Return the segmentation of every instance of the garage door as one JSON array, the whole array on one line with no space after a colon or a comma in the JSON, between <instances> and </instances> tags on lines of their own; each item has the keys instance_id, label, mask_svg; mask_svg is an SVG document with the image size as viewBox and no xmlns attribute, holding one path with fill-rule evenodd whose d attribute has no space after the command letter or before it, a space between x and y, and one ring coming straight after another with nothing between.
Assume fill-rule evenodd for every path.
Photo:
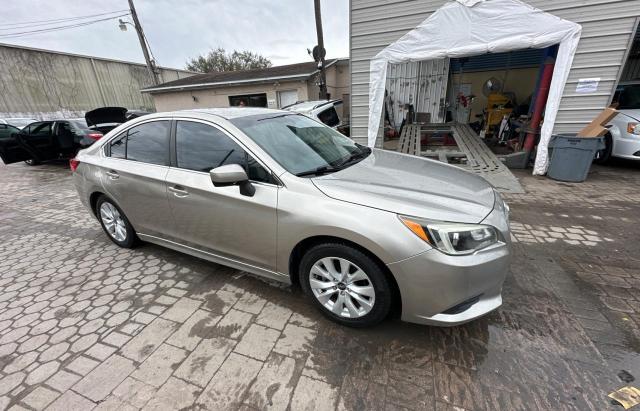
<instances>
[{"instance_id":1,"label":"garage door","mask_svg":"<svg viewBox=\"0 0 640 411\"><path fill-rule=\"evenodd\" d=\"M296 103L298 100L298 95L297 90L288 90L286 91L279 91L278 94L278 107L280 108Z\"/></svg>"}]
</instances>

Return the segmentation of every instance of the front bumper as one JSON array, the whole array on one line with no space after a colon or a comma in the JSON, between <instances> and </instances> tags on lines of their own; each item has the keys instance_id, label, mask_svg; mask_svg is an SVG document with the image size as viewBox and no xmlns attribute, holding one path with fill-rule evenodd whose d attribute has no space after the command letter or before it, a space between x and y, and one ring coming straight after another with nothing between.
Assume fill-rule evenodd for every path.
<instances>
[{"instance_id":1,"label":"front bumper","mask_svg":"<svg viewBox=\"0 0 640 411\"><path fill-rule=\"evenodd\" d=\"M630 160L640 160L640 136L635 135L627 133L622 137L618 139L614 142L614 149L612 153L614 157L622 158Z\"/></svg>"},{"instance_id":2,"label":"front bumper","mask_svg":"<svg viewBox=\"0 0 640 411\"><path fill-rule=\"evenodd\" d=\"M453 326L467 322L491 312L502 304L502 286L509 269L511 249L510 236L507 220L494 210L483 223L494 225L503 235L505 243L500 243L471 255L461 256L451 256L434 249L429 250L407 259L387 265L398 283L402 302L402 320L414 323L444 326Z\"/></svg>"}]
</instances>

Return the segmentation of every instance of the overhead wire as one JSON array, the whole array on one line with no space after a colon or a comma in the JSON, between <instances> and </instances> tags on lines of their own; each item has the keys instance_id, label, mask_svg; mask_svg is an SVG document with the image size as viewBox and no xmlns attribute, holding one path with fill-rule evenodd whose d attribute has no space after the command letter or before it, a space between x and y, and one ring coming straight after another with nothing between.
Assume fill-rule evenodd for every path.
<instances>
[{"instance_id":1,"label":"overhead wire","mask_svg":"<svg viewBox=\"0 0 640 411\"><path fill-rule=\"evenodd\" d=\"M23 28L22 26L32 27L37 26L50 25L58 23L63 23L72 21L79 20L87 19L95 17L99 17L112 14L128 12L130 11L127 9L120 10L113 10L115 11L79 16L75 16L63 18L41 20L29 21L6 23L0 23L0 30L18 29Z\"/></svg>"},{"instance_id":2,"label":"overhead wire","mask_svg":"<svg viewBox=\"0 0 640 411\"><path fill-rule=\"evenodd\" d=\"M52 32L57 31L73 28L85 26L126 16L131 14L129 13L125 13L119 15L83 22L59 26L50 27L34 30L24 31L20 32L4 33L0 34L0 39L13 38L26 36L35 34Z\"/></svg>"}]
</instances>

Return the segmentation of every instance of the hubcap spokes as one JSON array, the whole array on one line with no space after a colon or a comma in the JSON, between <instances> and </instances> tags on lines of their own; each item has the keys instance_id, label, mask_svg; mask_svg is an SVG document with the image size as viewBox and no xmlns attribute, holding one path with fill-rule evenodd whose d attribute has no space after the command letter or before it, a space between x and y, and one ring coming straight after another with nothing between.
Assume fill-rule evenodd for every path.
<instances>
[{"instance_id":1,"label":"hubcap spokes","mask_svg":"<svg viewBox=\"0 0 640 411\"><path fill-rule=\"evenodd\" d=\"M117 209L112 204L105 202L100 206L100 216L106 230L110 236L116 240L121 242L126 239L126 227L121 215Z\"/></svg>"},{"instance_id":2,"label":"hubcap spokes","mask_svg":"<svg viewBox=\"0 0 640 411\"><path fill-rule=\"evenodd\" d=\"M375 304L375 292L371 281L364 271L348 260L336 257L328 257L319 260L312 267L309 274L310 287L314 295L323 306L337 315L347 318L359 318L369 313Z\"/></svg>"}]
</instances>

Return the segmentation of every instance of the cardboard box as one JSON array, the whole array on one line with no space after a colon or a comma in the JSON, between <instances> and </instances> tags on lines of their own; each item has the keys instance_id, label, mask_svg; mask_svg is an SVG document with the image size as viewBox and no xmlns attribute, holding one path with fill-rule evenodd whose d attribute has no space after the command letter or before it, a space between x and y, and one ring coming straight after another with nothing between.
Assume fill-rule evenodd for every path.
<instances>
[{"instance_id":1,"label":"cardboard box","mask_svg":"<svg viewBox=\"0 0 640 411\"><path fill-rule=\"evenodd\" d=\"M590 138L600 137L606 134L608 130L605 126L618 114L618 111L613 108L606 108L588 125L580 131L577 135L577 137Z\"/></svg>"}]
</instances>

